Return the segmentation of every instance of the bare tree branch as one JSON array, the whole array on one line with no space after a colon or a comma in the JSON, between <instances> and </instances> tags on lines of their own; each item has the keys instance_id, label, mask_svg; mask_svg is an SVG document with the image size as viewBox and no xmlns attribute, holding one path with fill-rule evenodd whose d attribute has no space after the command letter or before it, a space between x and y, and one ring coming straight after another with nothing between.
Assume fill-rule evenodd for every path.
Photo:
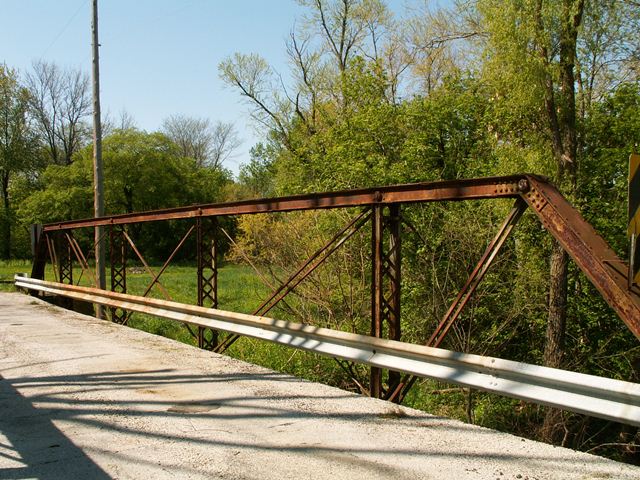
<instances>
[{"instance_id":1,"label":"bare tree branch","mask_svg":"<svg viewBox=\"0 0 640 480\"><path fill-rule=\"evenodd\" d=\"M33 72L26 76L26 83L31 93L31 111L38 127L39 133L47 145L52 163L67 165L71 164L73 154L80 149L89 137L89 128L83 121L91 112L91 102L89 92L89 80L86 74L77 70L61 70L56 64L43 61L36 61L33 65Z\"/></svg>"}]
</instances>

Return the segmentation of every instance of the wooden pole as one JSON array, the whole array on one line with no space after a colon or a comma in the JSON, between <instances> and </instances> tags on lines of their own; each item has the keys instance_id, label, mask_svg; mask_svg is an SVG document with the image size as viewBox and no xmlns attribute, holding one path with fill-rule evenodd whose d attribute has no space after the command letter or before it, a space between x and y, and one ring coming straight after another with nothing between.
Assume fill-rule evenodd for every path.
<instances>
[{"instance_id":1,"label":"wooden pole","mask_svg":"<svg viewBox=\"0 0 640 480\"><path fill-rule=\"evenodd\" d=\"M102 156L102 141L99 82L99 54L98 31L98 9L97 0L92 0L92 40L93 66L92 70L93 86L93 147L94 187L94 217L102 217L104 213L103 179ZM105 227L95 226L95 239L96 285L101 289L106 289L105 270L105 261L104 242L102 238L102 229ZM96 313L98 318L104 318L104 310L102 306L97 306Z\"/></svg>"}]
</instances>

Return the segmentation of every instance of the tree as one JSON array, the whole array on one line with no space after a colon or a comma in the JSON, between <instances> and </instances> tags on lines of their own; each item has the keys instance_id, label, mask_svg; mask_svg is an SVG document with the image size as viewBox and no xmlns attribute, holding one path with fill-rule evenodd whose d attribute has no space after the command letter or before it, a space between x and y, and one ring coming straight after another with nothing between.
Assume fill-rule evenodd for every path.
<instances>
[{"instance_id":1,"label":"tree","mask_svg":"<svg viewBox=\"0 0 640 480\"><path fill-rule=\"evenodd\" d=\"M31 113L36 121L39 134L47 146L51 163L61 165L70 165L73 160L73 154L81 148L89 137L90 129L83 121L91 112L91 103L89 85L89 79L86 73L76 70L63 70L55 64L44 61L36 61L33 65L33 72L26 75L26 83L31 95L30 99Z\"/></svg>"},{"instance_id":2,"label":"tree","mask_svg":"<svg viewBox=\"0 0 640 480\"><path fill-rule=\"evenodd\" d=\"M28 111L29 93L18 81L18 75L16 71L8 68L4 65L0 65L0 191L3 203L2 231L4 236L2 246L2 258L10 258L12 250L12 231L14 227L13 214L10 195L10 184L16 174L27 174L35 164L35 155L36 145L29 127L27 112Z\"/></svg>"},{"instance_id":3,"label":"tree","mask_svg":"<svg viewBox=\"0 0 640 480\"><path fill-rule=\"evenodd\" d=\"M355 55L368 55L372 59L377 60L380 40L383 35L384 27L391 17L385 4L378 0L299 0L300 4L307 7L306 28L318 35L323 44L323 51L333 58L333 63L341 74L346 71L351 61Z\"/></svg>"},{"instance_id":4,"label":"tree","mask_svg":"<svg viewBox=\"0 0 640 480\"><path fill-rule=\"evenodd\" d=\"M405 67L397 64L397 58L388 47L390 39L384 37L391 24L391 15L383 2L379 0L300 0L300 4L308 8L300 29L292 31L286 46L292 68L292 81L290 86L259 54L235 54L222 61L219 65L220 78L233 88L237 88L244 99L248 101L253 119L261 126L278 135L278 140L291 152L295 152L298 143L290 135L300 124L305 137L310 137L335 120L336 111L346 107L345 74L358 56L382 64L387 60L393 65L395 74L386 91L389 101L396 99L399 76Z\"/></svg>"},{"instance_id":5,"label":"tree","mask_svg":"<svg viewBox=\"0 0 640 480\"><path fill-rule=\"evenodd\" d=\"M223 186L229 181L229 173L224 170L199 169L193 159L183 157L175 144L162 133L148 133L135 130L118 130L103 141L103 156L105 175L105 210L111 214L126 213L219 201ZM92 186L92 150L89 145L77 153L75 161L70 166L50 165L43 174L44 189L33 194L22 203L19 213L24 223L43 223L91 216L93 203ZM171 245L181 226L163 224L155 226L132 226L131 235L140 241L140 248L150 253L152 257L162 257Z\"/></svg>"},{"instance_id":6,"label":"tree","mask_svg":"<svg viewBox=\"0 0 640 480\"><path fill-rule=\"evenodd\" d=\"M502 143L516 143L529 150L539 148L540 155L549 159L549 168L540 162L538 172L550 175L567 196L579 202L581 164L585 147L583 129L593 101L602 98L630 74L629 63L637 46L638 14L624 2L593 2L586 0L535 0L507 2L491 0L478 0L476 13L485 35L481 40L483 49L484 77L494 90L495 104L502 104L502 116L493 120L503 134ZM561 369L565 364L569 271L568 255L557 241L552 241L549 263L549 297L544 364ZM559 440L563 421L558 411L549 408L541 434L548 441ZM506 132L505 125L513 131Z\"/></svg>"},{"instance_id":7,"label":"tree","mask_svg":"<svg viewBox=\"0 0 640 480\"><path fill-rule=\"evenodd\" d=\"M115 118L109 113L106 114L102 120L102 134L103 138L109 136L117 130L134 130L138 128L135 118L126 109L122 109Z\"/></svg>"},{"instance_id":8,"label":"tree","mask_svg":"<svg viewBox=\"0 0 640 480\"><path fill-rule=\"evenodd\" d=\"M238 182L246 191L247 198L264 198L274 196L274 180L275 174L273 165L275 160L273 149L263 144L258 144L250 150L250 163L241 165L238 177Z\"/></svg>"},{"instance_id":9,"label":"tree","mask_svg":"<svg viewBox=\"0 0 640 480\"><path fill-rule=\"evenodd\" d=\"M215 170L222 168L222 164L232 156L241 144L233 124L219 121L214 124L208 119L189 117L182 115L172 115L163 121L162 130L179 148L183 156L194 159L199 167L208 167Z\"/></svg>"}]
</instances>

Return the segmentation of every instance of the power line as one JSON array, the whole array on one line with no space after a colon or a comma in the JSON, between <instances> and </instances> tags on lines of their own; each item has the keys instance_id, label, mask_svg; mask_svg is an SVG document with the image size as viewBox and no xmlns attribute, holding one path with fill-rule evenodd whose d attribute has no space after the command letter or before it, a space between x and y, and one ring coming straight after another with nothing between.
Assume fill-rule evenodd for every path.
<instances>
[{"instance_id":1,"label":"power line","mask_svg":"<svg viewBox=\"0 0 640 480\"><path fill-rule=\"evenodd\" d=\"M84 0L77 10L75 12L67 22L58 34L41 55L41 58L44 58L45 55L51 48L59 39L70 25L75 18L83 8L90 0Z\"/></svg>"}]
</instances>

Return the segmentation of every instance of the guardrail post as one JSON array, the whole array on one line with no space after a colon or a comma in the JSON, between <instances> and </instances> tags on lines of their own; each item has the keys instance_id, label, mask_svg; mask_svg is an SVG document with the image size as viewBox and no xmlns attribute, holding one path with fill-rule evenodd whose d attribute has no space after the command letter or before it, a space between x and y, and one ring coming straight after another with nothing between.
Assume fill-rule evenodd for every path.
<instances>
[{"instance_id":1,"label":"guardrail post","mask_svg":"<svg viewBox=\"0 0 640 480\"><path fill-rule=\"evenodd\" d=\"M200 218L196 220L197 234L197 305L212 308L217 308L218 304L217 287L217 276L218 272L217 263L217 233L218 227L217 218ZM218 331L202 327L198 327L198 347L209 350L214 350L218 344Z\"/></svg>"},{"instance_id":2,"label":"guardrail post","mask_svg":"<svg viewBox=\"0 0 640 480\"><path fill-rule=\"evenodd\" d=\"M384 215L385 205L374 205L372 213L372 311L371 336L382 339L385 335L385 323L388 337L394 340L400 340L401 335L400 314L401 246L400 233L400 217L398 205L392 205L388 207L388 214ZM370 396L380 398L385 396L383 381L383 373L381 369L372 366L370 378ZM389 372L387 382L388 391L393 390L400 380L400 375L396 372ZM388 237L388 248L385 249L385 233Z\"/></svg>"},{"instance_id":3,"label":"guardrail post","mask_svg":"<svg viewBox=\"0 0 640 480\"><path fill-rule=\"evenodd\" d=\"M124 227L110 226L110 259L111 281L111 291L121 293L127 293L126 280L127 250L127 244L124 233ZM128 312L121 308L110 308L111 320L116 323L125 324L128 319Z\"/></svg>"}]
</instances>

